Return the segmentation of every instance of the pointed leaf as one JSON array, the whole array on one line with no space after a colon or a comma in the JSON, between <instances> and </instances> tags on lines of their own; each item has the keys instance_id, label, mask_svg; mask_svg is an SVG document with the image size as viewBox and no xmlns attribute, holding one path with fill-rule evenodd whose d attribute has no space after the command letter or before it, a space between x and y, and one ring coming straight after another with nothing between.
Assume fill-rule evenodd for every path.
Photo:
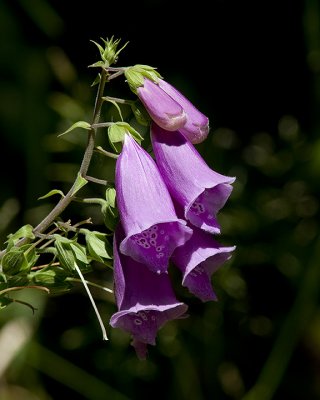
<instances>
[{"instance_id":1,"label":"pointed leaf","mask_svg":"<svg viewBox=\"0 0 320 400\"><path fill-rule=\"evenodd\" d=\"M65 238L63 238L59 235L55 235L56 239L55 242L55 246L57 250L58 256L58 258L62 267L67 271L72 271L74 270L75 258L74 254L71 249L70 246L70 241L66 242Z\"/></svg>"},{"instance_id":2,"label":"pointed leaf","mask_svg":"<svg viewBox=\"0 0 320 400\"><path fill-rule=\"evenodd\" d=\"M75 123L71 126L71 127L62 133L57 136L60 137L70 132L75 129L80 128L88 130L92 129L91 128L91 126L88 122L84 121L79 121Z\"/></svg>"},{"instance_id":3,"label":"pointed leaf","mask_svg":"<svg viewBox=\"0 0 320 400\"><path fill-rule=\"evenodd\" d=\"M74 186L74 191L73 189L72 195L74 195L76 193L84 186L89 182L78 173Z\"/></svg>"},{"instance_id":4,"label":"pointed leaf","mask_svg":"<svg viewBox=\"0 0 320 400\"><path fill-rule=\"evenodd\" d=\"M77 243L70 243L70 247L77 261L81 261L80 262L85 264L89 264L89 262L87 258L86 253L85 247L84 247Z\"/></svg>"},{"instance_id":5,"label":"pointed leaf","mask_svg":"<svg viewBox=\"0 0 320 400\"><path fill-rule=\"evenodd\" d=\"M115 145L118 143L123 142L125 134L126 134L125 130L117 124L112 124L108 129L108 135L110 143L113 148L116 152L120 152L121 148L122 147Z\"/></svg>"},{"instance_id":6,"label":"pointed leaf","mask_svg":"<svg viewBox=\"0 0 320 400\"><path fill-rule=\"evenodd\" d=\"M6 241L12 245L10 247L15 244L22 238L34 239L35 237L33 233L33 227L29 224L22 226L20 229L13 234L8 235L8 241Z\"/></svg>"},{"instance_id":7,"label":"pointed leaf","mask_svg":"<svg viewBox=\"0 0 320 400\"><path fill-rule=\"evenodd\" d=\"M101 74L98 74L97 76L91 85L91 87L95 86L95 85L99 84L99 83L101 79Z\"/></svg>"},{"instance_id":8,"label":"pointed leaf","mask_svg":"<svg viewBox=\"0 0 320 400\"><path fill-rule=\"evenodd\" d=\"M107 228L111 231L114 232L117 226L119 221L119 217L118 210L115 208L108 206L101 209L104 219L104 223Z\"/></svg>"},{"instance_id":9,"label":"pointed leaf","mask_svg":"<svg viewBox=\"0 0 320 400\"><path fill-rule=\"evenodd\" d=\"M44 199L52 196L56 194L58 194L62 196L60 197L65 197L64 193L60 190L56 189L54 189L50 191L46 194L38 198L38 200Z\"/></svg>"},{"instance_id":10,"label":"pointed leaf","mask_svg":"<svg viewBox=\"0 0 320 400\"><path fill-rule=\"evenodd\" d=\"M121 120L122 122L123 120L123 118L121 110L117 102L113 100L109 99L107 99L107 101L113 104L117 109L119 113Z\"/></svg>"},{"instance_id":11,"label":"pointed leaf","mask_svg":"<svg viewBox=\"0 0 320 400\"><path fill-rule=\"evenodd\" d=\"M92 68L96 67L100 67L101 68L105 66L105 63L103 61L99 61L95 63L88 66L89 67L94 67Z\"/></svg>"},{"instance_id":12,"label":"pointed leaf","mask_svg":"<svg viewBox=\"0 0 320 400\"><path fill-rule=\"evenodd\" d=\"M87 230L85 232L85 237L88 250L91 257L95 260L104 263L104 259L112 259L111 253L111 248L110 244L106 241L106 235L99 233L101 232L96 232Z\"/></svg>"},{"instance_id":13,"label":"pointed leaf","mask_svg":"<svg viewBox=\"0 0 320 400\"><path fill-rule=\"evenodd\" d=\"M115 188L110 187L106 189L106 199L109 205L114 208L116 207L116 192Z\"/></svg>"},{"instance_id":14,"label":"pointed leaf","mask_svg":"<svg viewBox=\"0 0 320 400\"><path fill-rule=\"evenodd\" d=\"M101 57L103 57L104 51L105 51L103 47L98 43L92 40L89 40L96 45L98 47Z\"/></svg>"},{"instance_id":15,"label":"pointed leaf","mask_svg":"<svg viewBox=\"0 0 320 400\"><path fill-rule=\"evenodd\" d=\"M117 122L108 127L108 135L111 146L116 150L114 151L120 152L121 148L121 147L116 145L116 143L124 142L124 138L126 134L130 133L136 141L140 144L142 143L143 137L132 127L127 123L125 122Z\"/></svg>"}]
</instances>

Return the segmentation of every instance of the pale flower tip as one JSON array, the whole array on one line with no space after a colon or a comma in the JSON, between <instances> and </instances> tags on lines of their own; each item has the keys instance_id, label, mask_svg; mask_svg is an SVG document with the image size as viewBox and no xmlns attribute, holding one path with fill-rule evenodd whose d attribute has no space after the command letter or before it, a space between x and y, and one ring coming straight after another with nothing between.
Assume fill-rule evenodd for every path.
<instances>
[{"instance_id":1,"label":"pale flower tip","mask_svg":"<svg viewBox=\"0 0 320 400\"><path fill-rule=\"evenodd\" d=\"M206 116L206 122L205 122L201 124L194 124L190 130L190 124L187 123L180 131L192 144L197 144L201 143L207 139L210 130L209 125L209 120Z\"/></svg>"},{"instance_id":2,"label":"pale flower tip","mask_svg":"<svg viewBox=\"0 0 320 400\"><path fill-rule=\"evenodd\" d=\"M156 121L162 128L168 131L176 131L182 128L185 124L187 120L187 116L184 110L180 110L182 111L178 114L174 114L166 113L167 118L162 121L160 120Z\"/></svg>"}]
</instances>

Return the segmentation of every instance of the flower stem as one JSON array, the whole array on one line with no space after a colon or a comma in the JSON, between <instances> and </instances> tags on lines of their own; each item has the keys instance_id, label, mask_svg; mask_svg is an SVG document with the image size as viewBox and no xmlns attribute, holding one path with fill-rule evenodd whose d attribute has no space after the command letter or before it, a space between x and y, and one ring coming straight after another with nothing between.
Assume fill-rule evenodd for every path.
<instances>
[{"instance_id":1,"label":"flower stem","mask_svg":"<svg viewBox=\"0 0 320 400\"><path fill-rule=\"evenodd\" d=\"M109 78L109 73L102 68L101 76L94 106L92 128L88 132L88 139L87 144L80 168L78 173L81 177L85 177L87 174L95 146L95 140L97 128L94 126L99 123L103 101L103 97L105 85ZM47 216L35 227L33 231L35 235L43 233L53 222L66 208L71 202L77 190L76 180L66 195L62 198L60 200ZM20 246L26 243L29 239L23 238L16 243L16 246ZM0 251L0 259L5 254L6 250Z\"/></svg>"},{"instance_id":2,"label":"flower stem","mask_svg":"<svg viewBox=\"0 0 320 400\"><path fill-rule=\"evenodd\" d=\"M105 150L100 146L99 146L94 149L98 152L99 152L104 155L110 158L116 159L120 156L119 155L109 152Z\"/></svg>"},{"instance_id":3,"label":"flower stem","mask_svg":"<svg viewBox=\"0 0 320 400\"><path fill-rule=\"evenodd\" d=\"M133 100L127 100L119 98L109 96L105 96L104 98L103 96L103 100L107 101L111 101L121 104L131 105L132 104L136 102Z\"/></svg>"},{"instance_id":4,"label":"flower stem","mask_svg":"<svg viewBox=\"0 0 320 400\"><path fill-rule=\"evenodd\" d=\"M47 229L56 218L56 217L60 215L73 199L73 195L76 191L75 182L66 195L59 202L54 208L34 229L34 233L40 233ZM95 145L96 128L92 127L88 133L88 140L86 149L83 158L79 171L79 175L83 177L87 175L88 170L92 156ZM103 101L102 97L104 92L105 85L107 78L106 71L102 70L99 86L96 98L93 116L93 121L92 126L99 122Z\"/></svg>"}]
</instances>

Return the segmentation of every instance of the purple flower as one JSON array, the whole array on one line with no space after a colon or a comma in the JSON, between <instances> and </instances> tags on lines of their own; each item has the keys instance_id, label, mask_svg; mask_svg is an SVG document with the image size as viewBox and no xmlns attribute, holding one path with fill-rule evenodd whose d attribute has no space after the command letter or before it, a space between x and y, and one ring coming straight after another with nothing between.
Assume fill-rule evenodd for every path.
<instances>
[{"instance_id":1,"label":"purple flower","mask_svg":"<svg viewBox=\"0 0 320 400\"><path fill-rule=\"evenodd\" d=\"M209 119L203 114L184 96L175 88L167 82L160 78L158 82L159 87L178 103L180 104L187 116L187 120L183 127L177 129L194 144L202 142L207 138L209 131ZM161 126L160 124L157 125Z\"/></svg>"},{"instance_id":2,"label":"purple flower","mask_svg":"<svg viewBox=\"0 0 320 400\"><path fill-rule=\"evenodd\" d=\"M131 136L127 134L125 138L123 148L116 164L116 184L117 201L120 217L126 236L120 244L120 251L124 254L130 256L139 262L146 264L154 272L166 272L169 258L176 247L182 245L190 238L192 231L186 224L184 220L178 219L170 195L153 159Z\"/></svg>"},{"instance_id":3,"label":"purple flower","mask_svg":"<svg viewBox=\"0 0 320 400\"><path fill-rule=\"evenodd\" d=\"M118 311L111 318L110 323L113 328L120 328L130 333L133 339L132 345L134 346L139 358L146 358L147 348L147 344L155 345L155 339L158 331L164 324L170 320L181 317L187 310L187 306L177 300L172 289L170 279L168 274L157 274L151 271L143 264L137 262L130 257L120 254L118 250L116 237L114 240L114 271L115 295Z\"/></svg>"},{"instance_id":4,"label":"purple flower","mask_svg":"<svg viewBox=\"0 0 320 400\"><path fill-rule=\"evenodd\" d=\"M155 83L145 77L143 85L137 88L137 94L139 98L144 105L150 116L159 126L169 131L174 131L184 126L186 122L187 118L183 107L163 90Z\"/></svg>"},{"instance_id":5,"label":"purple flower","mask_svg":"<svg viewBox=\"0 0 320 400\"><path fill-rule=\"evenodd\" d=\"M192 237L182 246L177 248L172 255L172 262L181 270L183 275L182 284L188 288L191 293L198 297L203 301L217 300L216 294L214 292L211 283L211 275L226 261L231 257L231 253L235 248L235 246L229 247L225 247L223 246L213 239L212 234L206 232L198 228L194 227Z\"/></svg>"},{"instance_id":6,"label":"purple flower","mask_svg":"<svg viewBox=\"0 0 320 400\"><path fill-rule=\"evenodd\" d=\"M213 233L220 233L220 227L216 217L219 210L223 207L231 193L232 189L231 183L234 183L235 178L222 175L210 169L191 143L183 134L178 131L174 133L169 133L153 123L151 127L151 135L154 152L159 170L168 188L171 195L174 199L184 209L184 217L194 225L207 231Z\"/></svg>"}]
</instances>

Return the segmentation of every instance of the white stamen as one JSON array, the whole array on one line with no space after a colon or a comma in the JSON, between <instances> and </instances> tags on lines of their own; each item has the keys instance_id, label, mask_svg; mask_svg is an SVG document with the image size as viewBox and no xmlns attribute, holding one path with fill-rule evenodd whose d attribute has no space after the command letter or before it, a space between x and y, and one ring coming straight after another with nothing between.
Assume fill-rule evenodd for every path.
<instances>
[{"instance_id":1,"label":"white stamen","mask_svg":"<svg viewBox=\"0 0 320 400\"><path fill-rule=\"evenodd\" d=\"M83 284L91 302L97 317L98 321L100 325L103 337L103 340L108 340L107 334L101 317L95 303L93 298L88 287L87 283L84 278L82 274L80 269L76 263L75 261L74 264L75 268L78 273Z\"/></svg>"}]
</instances>

